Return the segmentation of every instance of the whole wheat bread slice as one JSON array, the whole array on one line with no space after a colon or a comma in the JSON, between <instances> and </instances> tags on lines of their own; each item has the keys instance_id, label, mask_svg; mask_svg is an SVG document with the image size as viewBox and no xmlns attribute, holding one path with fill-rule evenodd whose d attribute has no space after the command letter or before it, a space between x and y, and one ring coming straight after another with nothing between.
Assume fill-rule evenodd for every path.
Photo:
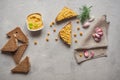
<instances>
[{"instance_id":1,"label":"whole wheat bread slice","mask_svg":"<svg viewBox=\"0 0 120 80\"><path fill-rule=\"evenodd\" d=\"M1 50L3 52L15 52L18 48L18 44L17 46L18 42L17 40L13 35L3 47Z\"/></svg>"},{"instance_id":2,"label":"whole wheat bread slice","mask_svg":"<svg viewBox=\"0 0 120 80\"><path fill-rule=\"evenodd\" d=\"M10 37L14 35L19 41L26 43L28 43L28 39L25 35L20 28L21 27L17 27L11 31L7 33L7 36Z\"/></svg>"},{"instance_id":3,"label":"whole wheat bread slice","mask_svg":"<svg viewBox=\"0 0 120 80\"><path fill-rule=\"evenodd\" d=\"M20 61L28 45L27 44L23 44L19 46L18 49L13 56L13 58L16 64L19 64Z\"/></svg>"},{"instance_id":4,"label":"whole wheat bread slice","mask_svg":"<svg viewBox=\"0 0 120 80\"><path fill-rule=\"evenodd\" d=\"M21 64L19 64L11 70L11 72L16 73L28 73L30 69L30 65L29 58L28 56L21 62L19 63Z\"/></svg>"}]
</instances>

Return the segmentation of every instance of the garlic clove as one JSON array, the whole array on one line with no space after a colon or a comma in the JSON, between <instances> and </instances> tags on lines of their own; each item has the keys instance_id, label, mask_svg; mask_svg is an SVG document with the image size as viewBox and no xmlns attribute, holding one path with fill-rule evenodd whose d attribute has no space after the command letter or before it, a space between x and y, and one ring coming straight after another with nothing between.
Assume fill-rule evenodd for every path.
<instances>
[{"instance_id":1,"label":"garlic clove","mask_svg":"<svg viewBox=\"0 0 120 80\"><path fill-rule=\"evenodd\" d=\"M100 40L101 36L99 34L95 33L95 38L99 38Z\"/></svg>"},{"instance_id":2,"label":"garlic clove","mask_svg":"<svg viewBox=\"0 0 120 80\"><path fill-rule=\"evenodd\" d=\"M88 51L84 51L84 55L86 59L87 57L88 59L89 55Z\"/></svg>"},{"instance_id":3,"label":"garlic clove","mask_svg":"<svg viewBox=\"0 0 120 80\"><path fill-rule=\"evenodd\" d=\"M97 32L95 33L102 32L102 29L100 28L94 31Z\"/></svg>"},{"instance_id":4,"label":"garlic clove","mask_svg":"<svg viewBox=\"0 0 120 80\"><path fill-rule=\"evenodd\" d=\"M98 32L98 35L103 36L103 32Z\"/></svg>"},{"instance_id":5,"label":"garlic clove","mask_svg":"<svg viewBox=\"0 0 120 80\"><path fill-rule=\"evenodd\" d=\"M88 28L90 26L90 22L86 22L83 24L83 28Z\"/></svg>"},{"instance_id":6,"label":"garlic clove","mask_svg":"<svg viewBox=\"0 0 120 80\"><path fill-rule=\"evenodd\" d=\"M93 39L97 42L100 42L101 38L95 38Z\"/></svg>"},{"instance_id":7,"label":"garlic clove","mask_svg":"<svg viewBox=\"0 0 120 80\"><path fill-rule=\"evenodd\" d=\"M96 33L92 34L93 38L95 38L95 34Z\"/></svg>"}]
</instances>

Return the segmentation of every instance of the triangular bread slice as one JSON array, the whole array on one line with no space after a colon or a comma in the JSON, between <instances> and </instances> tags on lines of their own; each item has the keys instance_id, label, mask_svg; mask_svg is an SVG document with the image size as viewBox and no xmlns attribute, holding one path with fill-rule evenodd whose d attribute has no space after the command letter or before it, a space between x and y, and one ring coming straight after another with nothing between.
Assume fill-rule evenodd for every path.
<instances>
[{"instance_id":1,"label":"triangular bread slice","mask_svg":"<svg viewBox=\"0 0 120 80\"><path fill-rule=\"evenodd\" d=\"M60 30L59 35L60 37L66 44L71 45L72 41L72 25L70 21L69 23L68 23Z\"/></svg>"},{"instance_id":2,"label":"triangular bread slice","mask_svg":"<svg viewBox=\"0 0 120 80\"><path fill-rule=\"evenodd\" d=\"M29 58L28 55L23 61L10 71L14 72L12 73L28 73L30 69L30 65Z\"/></svg>"},{"instance_id":3,"label":"triangular bread slice","mask_svg":"<svg viewBox=\"0 0 120 80\"><path fill-rule=\"evenodd\" d=\"M23 44L19 46L18 49L13 56L13 58L16 64L19 64L20 61L28 45L27 44Z\"/></svg>"},{"instance_id":4,"label":"triangular bread slice","mask_svg":"<svg viewBox=\"0 0 120 80\"><path fill-rule=\"evenodd\" d=\"M7 33L7 36L10 37L14 35L19 41L26 43L28 43L28 39L25 35L20 28L21 27L17 27L11 31Z\"/></svg>"},{"instance_id":5,"label":"triangular bread slice","mask_svg":"<svg viewBox=\"0 0 120 80\"><path fill-rule=\"evenodd\" d=\"M67 7L64 7L58 14L55 20L57 24L58 23L62 21L69 20L67 19L75 18L77 15L78 14L71 9Z\"/></svg>"},{"instance_id":6,"label":"triangular bread slice","mask_svg":"<svg viewBox=\"0 0 120 80\"><path fill-rule=\"evenodd\" d=\"M3 52L15 52L18 48L18 44L17 46L18 42L17 40L13 35L3 47L1 50Z\"/></svg>"}]
</instances>

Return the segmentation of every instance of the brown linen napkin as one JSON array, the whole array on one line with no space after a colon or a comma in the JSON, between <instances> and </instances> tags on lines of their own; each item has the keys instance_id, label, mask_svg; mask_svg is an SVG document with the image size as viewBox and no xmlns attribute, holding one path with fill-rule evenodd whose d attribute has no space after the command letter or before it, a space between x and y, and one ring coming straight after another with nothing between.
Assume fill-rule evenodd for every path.
<instances>
[{"instance_id":1,"label":"brown linen napkin","mask_svg":"<svg viewBox=\"0 0 120 80\"><path fill-rule=\"evenodd\" d=\"M88 32L86 36L85 34L85 36L81 41L81 43L79 47L75 49L74 54L76 61L78 64L88 60L100 57L105 57L106 55L107 48L108 44L108 38L107 40L108 32L109 22L106 21L106 15L103 15L93 23L95 23L95 26L94 24L89 27L89 31ZM96 27L98 27L102 28L103 32L103 35L100 42L96 42L92 36L92 34L96 31L94 31ZM90 53L92 50L95 54L94 53L94 57L90 57L90 56L87 58L84 57L84 51L86 50ZM83 54L81 57L80 54Z\"/></svg>"}]
</instances>

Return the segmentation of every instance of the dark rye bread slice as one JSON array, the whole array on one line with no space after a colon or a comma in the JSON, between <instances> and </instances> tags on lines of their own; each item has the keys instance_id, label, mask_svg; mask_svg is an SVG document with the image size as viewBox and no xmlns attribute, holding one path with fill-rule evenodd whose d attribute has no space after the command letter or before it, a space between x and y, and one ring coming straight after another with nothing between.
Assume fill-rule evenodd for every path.
<instances>
[{"instance_id":1,"label":"dark rye bread slice","mask_svg":"<svg viewBox=\"0 0 120 80\"><path fill-rule=\"evenodd\" d=\"M17 50L13 56L13 58L16 64L19 64L20 61L28 45L27 44L23 44L19 46Z\"/></svg>"},{"instance_id":2,"label":"dark rye bread slice","mask_svg":"<svg viewBox=\"0 0 120 80\"><path fill-rule=\"evenodd\" d=\"M18 48L18 44L17 46L18 42L18 41L13 35L3 47L1 50L3 52L15 52Z\"/></svg>"},{"instance_id":3,"label":"dark rye bread slice","mask_svg":"<svg viewBox=\"0 0 120 80\"><path fill-rule=\"evenodd\" d=\"M21 27L17 27L11 31L7 33L7 36L10 37L14 35L19 41L26 43L28 43L28 39L25 35L20 28Z\"/></svg>"},{"instance_id":4,"label":"dark rye bread slice","mask_svg":"<svg viewBox=\"0 0 120 80\"><path fill-rule=\"evenodd\" d=\"M11 72L16 73L28 73L30 69L30 64L28 55L26 58L15 67L11 70Z\"/></svg>"}]
</instances>

